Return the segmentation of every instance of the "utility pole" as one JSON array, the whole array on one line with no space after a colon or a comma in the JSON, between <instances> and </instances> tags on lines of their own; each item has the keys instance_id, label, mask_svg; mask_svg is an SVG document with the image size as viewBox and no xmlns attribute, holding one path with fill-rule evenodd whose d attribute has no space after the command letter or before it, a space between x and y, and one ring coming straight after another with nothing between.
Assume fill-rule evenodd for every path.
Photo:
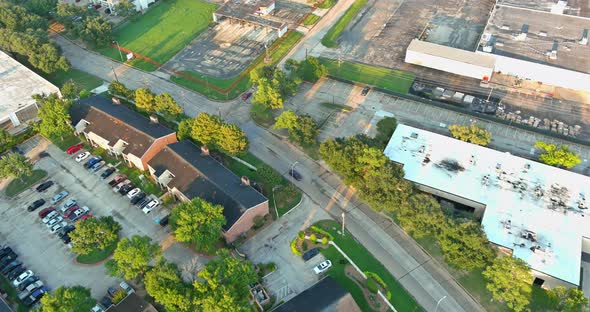
<instances>
[{"instance_id":1,"label":"utility pole","mask_svg":"<svg viewBox=\"0 0 590 312\"><path fill-rule=\"evenodd\" d=\"M117 82L119 82L118 78L113 66L111 64L111 68L113 72L115 78Z\"/></svg>"}]
</instances>

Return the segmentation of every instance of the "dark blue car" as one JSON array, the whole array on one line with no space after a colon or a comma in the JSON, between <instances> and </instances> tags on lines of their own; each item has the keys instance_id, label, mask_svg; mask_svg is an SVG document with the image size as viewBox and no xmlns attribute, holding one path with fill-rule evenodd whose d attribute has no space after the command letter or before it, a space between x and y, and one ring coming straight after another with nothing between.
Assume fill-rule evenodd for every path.
<instances>
[{"instance_id":1,"label":"dark blue car","mask_svg":"<svg viewBox=\"0 0 590 312\"><path fill-rule=\"evenodd\" d=\"M25 299L23 302L26 306L30 306L39 301L48 290L46 287L42 287L42 288L35 290L31 295L26 298Z\"/></svg>"},{"instance_id":2,"label":"dark blue car","mask_svg":"<svg viewBox=\"0 0 590 312\"><path fill-rule=\"evenodd\" d=\"M98 157L92 158L85 163L84 168L88 169L90 168L101 161L102 161L102 158L100 156L96 156Z\"/></svg>"}]
</instances>

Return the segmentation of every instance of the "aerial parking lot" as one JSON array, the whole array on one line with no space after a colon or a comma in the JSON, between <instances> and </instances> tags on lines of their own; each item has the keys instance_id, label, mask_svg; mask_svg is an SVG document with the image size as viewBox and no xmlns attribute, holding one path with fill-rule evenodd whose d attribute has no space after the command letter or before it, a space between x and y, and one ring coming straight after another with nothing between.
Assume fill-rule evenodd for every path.
<instances>
[{"instance_id":1,"label":"aerial parking lot","mask_svg":"<svg viewBox=\"0 0 590 312\"><path fill-rule=\"evenodd\" d=\"M58 230L52 235L50 227L43 223L39 215L42 210L54 206L57 213L56 217L64 220L47 222L61 225L64 221L69 225L75 225L77 219L88 213L95 217L111 215L123 226L119 236L146 235L158 242L169 236L167 228L161 226L152 219L158 215L160 207L156 207L149 215L130 203L129 197L114 192L108 183L116 174L112 174L103 180L99 177L107 168L106 166L92 173L83 167L85 161L76 162L75 158L84 151L83 149L69 155L53 145L47 145L46 155L36 162L35 168L47 171L48 175L44 181L52 181L52 185L42 192L37 192L35 188L43 182L38 183L12 198L0 201L0 241L12 248L22 262L40 278L51 290L63 285L67 286L80 285L90 288L95 298L100 298L106 289L119 281L108 275L102 263L95 265L83 265L76 262L76 254L57 236ZM88 212L81 208L77 214L74 209L69 212L62 207L73 199L79 207L88 207ZM28 211L27 207L41 198L46 202L32 211ZM68 194L54 204L51 199L64 190Z\"/></svg>"}]
</instances>

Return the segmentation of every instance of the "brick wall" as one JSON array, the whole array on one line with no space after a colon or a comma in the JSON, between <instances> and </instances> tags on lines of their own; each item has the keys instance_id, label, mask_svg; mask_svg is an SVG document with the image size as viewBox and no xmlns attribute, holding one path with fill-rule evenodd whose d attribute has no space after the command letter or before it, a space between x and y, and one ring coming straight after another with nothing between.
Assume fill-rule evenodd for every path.
<instances>
[{"instance_id":1,"label":"brick wall","mask_svg":"<svg viewBox=\"0 0 590 312\"><path fill-rule=\"evenodd\" d=\"M156 139L144 154L141 158L141 162L143 163L143 168L148 168L147 163L159 152L168 145L177 142L176 133L172 133L168 135L157 139Z\"/></svg>"},{"instance_id":2,"label":"brick wall","mask_svg":"<svg viewBox=\"0 0 590 312\"><path fill-rule=\"evenodd\" d=\"M269 207L268 200L260 204L247 210L236 222L228 231L223 233L225 240L230 243L237 239L240 235L248 231L254 225L254 221L255 217L260 216L264 216L269 214Z\"/></svg>"}]
</instances>

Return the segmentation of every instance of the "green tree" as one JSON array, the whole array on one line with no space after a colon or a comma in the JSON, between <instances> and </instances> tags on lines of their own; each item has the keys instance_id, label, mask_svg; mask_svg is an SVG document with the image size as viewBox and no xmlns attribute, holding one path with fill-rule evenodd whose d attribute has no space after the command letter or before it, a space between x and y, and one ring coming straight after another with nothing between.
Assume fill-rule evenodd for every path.
<instances>
[{"instance_id":1,"label":"green tree","mask_svg":"<svg viewBox=\"0 0 590 312\"><path fill-rule=\"evenodd\" d=\"M60 90L63 98L67 99L72 100L76 99L78 97L81 90L79 86L71 79L66 82L63 85Z\"/></svg>"},{"instance_id":2,"label":"green tree","mask_svg":"<svg viewBox=\"0 0 590 312\"><path fill-rule=\"evenodd\" d=\"M106 18L102 16L88 16L84 21L80 30L80 35L83 40L94 45L98 47L104 47L111 43L112 39L112 23Z\"/></svg>"},{"instance_id":3,"label":"green tree","mask_svg":"<svg viewBox=\"0 0 590 312\"><path fill-rule=\"evenodd\" d=\"M0 146L6 146L12 144L14 141L14 137L7 132L3 129L0 129Z\"/></svg>"},{"instance_id":4,"label":"green tree","mask_svg":"<svg viewBox=\"0 0 590 312\"><path fill-rule=\"evenodd\" d=\"M471 126L452 125L448 127L453 137L460 140L483 146L485 146L489 144L491 140L491 133L484 129L472 124Z\"/></svg>"},{"instance_id":5,"label":"green tree","mask_svg":"<svg viewBox=\"0 0 590 312\"><path fill-rule=\"evenodd\" d=\"M40 301L41 305L39 311L44 312L63 312L90 311L97 301L91 297L90 289L81 286L65 287L63 286L58 288L52 293L48 293L43 296Z\"/></svg>"},{"instance_id":6,"label":"green tree","mask_svg":"<svg viewBox=\"0 0 590 312\"><path fill-rule=\"evenodd\" d=\"M194 120L192 129L191 133L191 137L195 140L205 145L212 147L216 146L217 141L220 130L223 123L219 117L205 113L199 113Z\"/></svg>"},{"instance_id":7,"label":"green tree","mask_svg":"<svg viewBox=\"0 0 590 312\"><path fill-rule=\"evenodd\" d=\"M562 286L558 286L548 291L548 295L554 303L555 310L561 312L587 312L589 307L589 301L584 295L583 291L579 289L575 288L566 288Z\"/></svg>"},{"instance_id":8,"label":"green tree","mask_svg":"<svg viewBox=\"0 0 590 312\"><path fill-rule=\"evenodd\" d=\"M449 224L443 227L441 232L438 237L441 250L446 260L457 267L469 271L485 267L493 258L494 253L489 245L488 240L480 225L472 221L458 222L451 220L446 220Z\"/></svg>"},{"instance_id":9,"label":"green tree","mask_svg":"<svg viewBox=\"0 0 590 312\"><path fill-rule=\"evenodd\" d=\"M258 167L257 173L260 177L260 180L265 181L270 185L268 186L277 186L281 184L283 180L283 177L271 167L265 164L263 164L259 169Z\"/></svg>"},{"instance_id":10,"label":"green tree","mask_svg":"<svg viewBox=\"0 0 590 312\"><path fill-rule=\"evenodd\" d=\"M447 224L440 205L433 196L423 193L418 193L410 196L406 205L401 205L394 210L396 218L404 230L416 238L431 237L436 237Z\"/></svg>"},{"instance_id":11,"label":"green tree","mask_svg":"<svg viewBox=\"0 0 590 312\"><path fill-rule=\"evenodd\" d=\"M28 29L26 32L19 32L3 28L0 28L0 48L5 52L18 55L23 58L34 67L46 73L52 73L59 70L69 71L70 66L66 58L62 56L60 51L53 43L49 42L46 31Z\"/></svg>"},{"instance_id":12,"label":"green tree","mask_svg":"<svg viewBox=\"0 0 590 312\"><path fill-rule=\"evenodd\" d=\"M155 96L151 91L150 89L144 88L140 88L135 90L134 95L135 102L137 108L145 111L149 113L154 112L155 112L156 108L155 105Z\"/></svg>"},{"instance_id":13,"label":"green tree","mask_svg":"<svg viewBox=\"0 0 590 312\"><path fill-rule=\"evenodd\" d=\"M309 56L306 60L302 61L299 68L300 72L300 76L306 81L315 82L327 74L327 69L325 65L321 64L317 58Z\"/></svg>"},{"instance_id":14,"label":"green tree","mask_svg":"<svg viewBox=\"0 0 590 312\"><path fill-rule=\"evenodd\" d=\"M143 275L147 271L148 265L152 260L161 256L161 249L158 243L152 243L151 238L146 236L133 235L130 240L126 237L120 240L114 252L113 257L118 272L126 279L133 279ZM114 275L118 276L119 274Z\"/></svg>"},{"instance_id":15,"label":"green tree","mask_svg":"<svg viewBox=\"0 0 590 312\"><path fill-rule=\"evenodd\" d=\"M124 84L117 81L112 81L109 85L108 90L110 94L116 95L127 98L133 100L134 98L134 91L130 89L127 88Z\"/></svg>"},{"instance_id":16,"label":"green tree","mask_svg":"<svg viewBox=\"0 0 590 312\"><path fill-rule=\"evenodd\" d=\"M567 145L563 145L559 146L555 144L552 144L541 141L535 143L535 148L543 150L543 153L539 156L539 160L544 163L548 165L559 167L564 167L569 169L581 163L580 157L575 153L569 150L569 148Z\"/></svg>"},{"instance_id":17,"label":"green tree","mask_svg":"<svg viewBox=\"0 0 590 312\"><path fill-rule=\"evenodd\" d=\"M180 107L169 93L162 93L162 94L155 96L155 109L157 112L173 116L176 116L183 112Z\"/></svg>"},{"instance_id":18,"label":"green tree","mask_svg":"<svg viewBox=\"0 0 590 312\"><path fill-rule=\"evenodd\" d=\"M12 177L17 178L21 178L25 176L29 176L32 174L32 170L33 166L26 157L15 153L11 153L4 156L0 159L0 178Z\"/></svg>"},{"instance_id":19,"label":"green tree","mask_svg":"<svg viewBox=\"0 0 590 312\"><path fill-rule=\"evenodd\" d=\"M116 12L121 16L132 16L137 14L137 11L135 5L129 0L120 0L118 4L115 7Z\"/></svg>"},{"instance_id":20,"label":"green tree","mask_svg":"<svg viewBox=\"0 0 590 312\"><path fill-rule=\"evenodd\" d=\"M283 107L284 98L280 91L277 87L279 82L275 81L269 81L265 79L261 79L257 85L257 89L252 98L252 103L256 105L261 105L267 108L272 109L279 109Z\"/></svg>"},{"instance_id":21,"label":"green tree","mask_svg":"<svg viewBox=\"0 0 590 312\"><path fill-rule=\"evenodd\" d=\"M379 148L384 149L389 141L395 130L397 126L397 120L392 117L386 117L377 122L377 133L375 137L375 140Z\"/></svg>"},{"instance_id":22,"label":"green tree","mask_svg":"<svg viewBox=\"0 0 590 312\"><path fill-rule=\"evenodd\" d=\"M219 149L229 155L236 155L242 153L246 151L248 147L248 139L244 131L237 126L233 124L223 124L220 129L216 145L217 145Z\"/></svg>"},{"instance_id":23,"label":"green tree","mask_svg":"<svg viewBox=\"0 0 590 312\"><path fill-rule=\"evenodd\" d=\"M492 264L483 271L483 276L488 280L486 287L491 293L494 300L505 303L511 309L515 311L524 311L528 305L532 289L532 275L528 266L522 259L507 256L505 257L497 257Z\"/></svg>"},{"instance_id":24,"label":"green tree","mask_svg":"<svg viewBox=\"0 0 590 312\"><path fill-rule=\"evenodd\" d=\"M277 129L285 128L289 130L289 135L292 141L296 142L302 145L314 145L319 134L319 129L316 122L311 117L305 116L299 116L289 110L283 112L280 116L276 118L274 127Z\"/></svg>"},{"instance_id":25,"label":"green tree","mask_svg":"<svg viewBox=\"0 0 590 312\"><path fill-rule=\"evenodd\" d=\"M257 281L257 275L251 262L242 260L236 258L226 249L222 249L217 252L217 257L209 262L202 271L197 274L201 278L193 284L197 292L197 297L196 301L199 311L210 311L214 312L233 311L239 312L251 311L251 307L249 303L249 290L248 285Z\"/></svg>"},{"instance_id":26,"label":"green tree","mask_svg":"<svg viewBox=\"0 0 590 312\"><path fill-rule=\"evenodd\" d=\"M286 111L285 111L279 116L275 119L275 123L274 128L277 129L286 129L290 130L296 128L300 117L293 112L294 111L288 110Z\"/></svg>"},{"instance_id":27,"label":"green tree","mask_svg":"<svg viewBox=\"0 0 590 312\"><path fill-rule=\"evenodd\" d=\"M226 224L226 220L223 214L223 207L219 205L214 205L198 197L188 202L184 202L176 206L172 211L170 219L176 240L183 242L195 243L200 250L207 251L211 251L214 247L214 245L221 237L222 226Z\"/></svg>"},{"instance_id":28,"label":"green tree","mask_svg":"<svg viewBox=\"0 0 590 312\"><path fill-rule=\"evenodd\" d=\"M45 97L37 96L36 99L39 104L38 115L39 119L41 120L38 126L39 128L39 132L44 136L51 139L56 138L60 138L63 140L64 136L73 132L70 119L69 109L71 105L70 101L61 99L55 94L51 94Z\"/></svg>"},{"instance_id":29,"label":"green tree","mask_svg":"<svg viewBox=\"0 0 590 312\"><path fill-rule=\"evenodd\" d=\"M50 13L48 12L55 12L57 6L58 0L29 0L26 5L29 10L34 13L40 16L46 17L46 18L50 17Z\"/></svg>"},{"instance_id":30,"label":"green tree","mask_svg":"<svg viewBox=\"0 0 590 312\"><path fill-rule=\"evenodd\" d=\"M179 123L177 133L177 138L179 141L185 139L190 139L192 135L192 132L194 120L192 119L184 119Z\"/></svg>"},{"instance_id":31,"label":"green tree","mask_svg":"<svg viewBox=\"0 0 590 312\"><path fill-rule=\"evenodd\" d=\"M197 311L193 303L195 295L194 289L189 285L183 283L178 270L175 265L161 261L157 266L150 270L145 275L144 282L146 290L150 296L165 307L167 311L174 312L188 312Z\"/></svg>"},{"instance_id":32,"label":"green tree","mask_svg":"<svg viewBox=\"0 0 590 312\"><path fill-rule=\"evenodd\" d=\"M105 216L107 217L91 218L81 221L76 224L76 229L69 234L73 246L72 249L75 253L85 255L98 250L103 250L109 246L113 245L118 239L118 234L121 229L121 225L114 220L112 216Z\"/></svg>"},{"instance_id":33,"label":"green tree","mask_svg":"<svg viewBox=\"0 0 590 312\"><path fill-rule=\"evenodd\" d=\"M15 31L23 32L29 29L36 30L36 29L47 30L48 26L48 21L38 15L34 14L22 6L1 2L0 3L0 26L7 29Z\"/></svg>"},{"instance_id":34,"label":"green tree","mask_svg":"<svg viewBox=\"0 0 590 312\"><path fill-rule=\"evenodd\" d=\"M84 6L78 6L74 4L68 4L63 2L57 3L56 12L56 20L65 26L67 30L71 32L75 35L79 35L80 30L83 26L84 19L89 16L97 15L94 10L90 10Z\"/></svg>"}]
</instances>

